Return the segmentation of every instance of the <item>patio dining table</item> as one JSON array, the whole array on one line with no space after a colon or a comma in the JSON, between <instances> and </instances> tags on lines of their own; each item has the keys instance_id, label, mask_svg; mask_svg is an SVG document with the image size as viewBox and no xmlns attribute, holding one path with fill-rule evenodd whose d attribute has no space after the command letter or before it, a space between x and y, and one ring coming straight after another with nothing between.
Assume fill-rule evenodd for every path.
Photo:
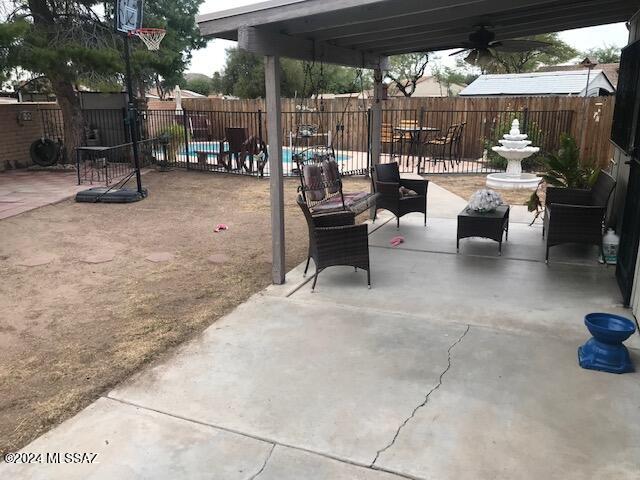
<instances>
[{"instance_id":1,"label":"patio dining table","mask_svg":"<svg viewBox=\"0 0 640 480\"><path fill-rule=\"evenodd\" d=\"M415 155L417 149L423 140L422 138L423 132L425 135L424 141L426 141L430 133L439 133L441 128L425 126L399 126L394 128L394 132L400 135L403 139L405 134L409 136L409 156ZM422 158L422 152L418 149L418 166L420 165ZM409 160L407 157L407 167Z\"/></svg>"}]
</instances>

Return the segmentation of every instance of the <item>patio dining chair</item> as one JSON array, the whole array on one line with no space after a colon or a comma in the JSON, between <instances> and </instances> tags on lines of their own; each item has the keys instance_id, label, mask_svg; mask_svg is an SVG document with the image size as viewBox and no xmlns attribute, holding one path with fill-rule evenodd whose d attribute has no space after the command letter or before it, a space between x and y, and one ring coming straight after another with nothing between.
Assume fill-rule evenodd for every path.
<instances>
[{"instance_id":1,"label":"patio dining chair","mask_svg":"<svg viewBox=\"0 0 640 480\"><path fill-rule=\"evenodd\" d=\"M371 283L368 238L368 228L366 224L355 224L355 213L348 211L336 212L312 215L303 196L298 193L297 202L305 217L307 223L309 239L308 256L304 272L306 277L311 258L315 262L315 272L312 287L313 292L315 288L319 273L329 266L353 266L356 270L359 268L367 271L367 286L371 288Z\"/></svg>"},{"instance_id":2,"label":"patio dining chair","mask_svg":"<svg viewBox=\"0 0 640 480\"><path fill-rule=\"evenodd\" d=\"M447 170L446 163L447 159L450 163L450 165L453 169L454 163L453 165L454 154L457 161L459 161L457 156L461 135L457 133L463 127L462 124L453 124L448 127L445 135L443 136L427 140L424 144L428 151L434 164L437 164L438 161L442 161L445 170Z\"/></svg>"},{"instance_id":3,"label":"patio dining chair","mask_svg":"<svg viewBox=\"0 0 640 480\"><path fill-rule=\"evenodd\" d=\"M374 217L374 222L378 209L388 210L396 216L397 228L400 226L400 217L413 212L423 213L425 227L427 219L427 198L428 180L424 179L404 179L400 177L399 166L397 162L386 164L378 164L373 167L371 176L373 185L373 191L380 195L376 202Z\"/></svg>"},{"instance_id":4,"label":"patio dining chair","mask_svg":"<svg viewBox=\"0 0 640 480\"><path fill-rule=\"evenodd\" d=\"M403 136L396 133L392 124L388 123L381 123L381 143L384 145L388 145L389 154L391 159L393 160L393 158L400 155L400 154L395 153L396 146L400 146L400 152L402 152L402 146Z\"/></svg>"},{"instance_id":5,"label":"patio dining chair","mask_svg":"<svg viewBox=\"0 0 640 480\"><path fill-rule=\"evenodd\" d=\"M232 162L236 161L236 170L242 170L241 153L242 155L243 148L248 138L248 130L244 127L227 127L225 130L225 137L220 144L220 153L219 158L225 169L229 171L233 169ZM228 148L224 148L225 144L227 144Z\"/></svg>"},{"instance_id":6,"label":"patio dining chair","mask_svg":"<svg viewBox=\"0 0 640 480\"><path fill-rule=\"evenodd\" d=\"M207 141L211 140L210 122L208 116L189 112L188 115L189 127L192 139L196 141Z\"/></svg>"},{"instance_id":7,"label":"patio dining chair","mask_svg":"<svg viewBox=\"0 0 640 480\"><path fill-rule=\"evenodd\" d=\"M467 122L461 122L455 134L453 142L453 146L452 150L453 152L453 157L455 160L456 164L459 164L462 159L462 144L464 132Z\"/></svg>"},{"instance_id":8,"label":"patio dining chair","mask_svg":"<svg viewBox=\"0 0 640 480\"><path fill-rule=\"evenodd\" d=\"M567 243L575 243L597 245L600 249L600 253L603 254L603 227L608 203L616 183L612 176L605 172L600 172L595 184L591 189L560 188L548 186L546 190L546 204L544 216L543 234L546 238L546 251L545 262L549 262L549 247Z\"/></svg>"},{"instance_id":9,"label":"patio dining chair","mask_svg":"<svg viewBox=\"0 0 640 480\"><path fill-rule=\"evenodd\" d=\"M248 173L258 173L259 177L264 177L264 169L268 161L268 151L266 143L261 139L255 136L250 136L242 145L240 155L238 161L238 167L240 171L243 169ZM254 161L255 163L256 170L254 170Z\"/></svg>"}]
</instances>

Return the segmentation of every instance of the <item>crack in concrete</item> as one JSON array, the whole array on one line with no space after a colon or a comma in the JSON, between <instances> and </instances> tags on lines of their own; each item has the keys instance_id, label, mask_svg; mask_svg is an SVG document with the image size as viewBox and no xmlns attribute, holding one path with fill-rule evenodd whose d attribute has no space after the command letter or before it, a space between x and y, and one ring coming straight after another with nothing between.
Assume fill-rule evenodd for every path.
<instances>
[{"instance_id":1,"label":"crack in concrete","mask_svg":"<svg viewBox=\"0 0 640 480\"><path fill-rule=\"evenodd\" d=\"M438 382L426 395L423 402L414 408L410 416L405 419L400 425L396 431L391 441L383 448L377 451L373 461L371 462L370 467L375 468L378 460L381 454L393 446L397 439L401 431L416 414L418 410L425 406L428 402L431 394L438 390L442 384L444 375L451 369L451 353L454 347L460 343L470 330L470 325L468 325L462 334L455 342L451 344L447 350L447 355L448 355L446 368L440 373Z\"/></svg>"},{"instance_id":2,"label":"crack in concrete","mask_svg":"<svg viewBox=\"0 0 640 480\"><path fill-rule=\"evenodd\" d=\"M277 446L311 454L316 456L361 468L384 472L391 475L410 480L426 480L426 479L405 473L389 469L379 466L372 467L368 464L325 452L321 452L268 438L234 429L201 421L136 403L106 395L101 397L107 400L130 406L135 408L153 412L180 420L212 428L273 445L273 449ZM271 455L266 459L269 460Z\"/></svg>"},{"instance_id":3,"label":"crack in concrete","mask_svg":"<svg viewBox=\"0 0 640 480\"><path fill-rule=\"evenodd\" d=\"M262 474L266 467L274 451L277 444L273 443L264 462L260 469L253 475L247 480L253 480L257 478L258 476Z\"/></svg>"}]
</instances>

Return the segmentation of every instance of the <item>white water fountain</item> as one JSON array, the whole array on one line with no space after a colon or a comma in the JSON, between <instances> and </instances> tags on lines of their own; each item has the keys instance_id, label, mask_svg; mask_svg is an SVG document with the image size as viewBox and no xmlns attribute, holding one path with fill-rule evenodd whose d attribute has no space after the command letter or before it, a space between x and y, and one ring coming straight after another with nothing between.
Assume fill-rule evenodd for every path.
<instances>
[{"instance_id":1,"label":"white water fountain","mask_svg":"<svg viewBox=\"0 0 640 480\"><path fill-rule=\"evenodd\" d=\"M518 119L514 119L509 133L503 135L504 139L499 140L500 146L492 147L492 150L508 161L506 172L490 174L487 176L486 185L491 188L504 189L528 189L535 190L542 179L534 174L522 172L522 168L521 161L538 152L541 148L529 146L532 142L527 139L527 135L520 132Z\"/></svg>"}]
</instances>

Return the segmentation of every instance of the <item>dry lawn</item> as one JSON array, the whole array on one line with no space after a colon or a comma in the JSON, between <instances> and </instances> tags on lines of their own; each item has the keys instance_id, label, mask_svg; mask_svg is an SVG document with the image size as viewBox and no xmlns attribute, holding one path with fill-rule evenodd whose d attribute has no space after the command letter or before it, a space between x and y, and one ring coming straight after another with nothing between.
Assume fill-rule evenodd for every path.
<instances>
[{"instance_id":1,"label":"dry lawn","mask_svg":"<svg viewBox=\"0 0 640 480\"><path fill-rule=\"evenodd\" d=\"M432 175L427 177L435 183L444 188L456 194L467 201L475 191L486 187L486 175ZM526 190L500 190L503 200L510 205L525 205L531 195L532 191ZM542 198L542 192L539 193Z\"/></svg>"},{"instance_id":2,"label":"dry lawn","mask_svg":"<svg viewBox=\"0 0 640 480\"><path fill-rule=\"evenodd\" d=\"M151 194L144 202L126 205L78 204L70 200L0 221L0 313L0 451L14 451L64 419L72 415L146 363L202 331L226 313L271 282L270 231L268 180L191 172L176 171L165 173L151 172L143 178ZM288 270L305 259L307 244L306 226L295 201L296 181L286 181L286 241ZM26 260L49 255L53 259L50 264L30 267L18 265ZM149 254L167 252L175 256L171 261L154 263L145 259ZM366 180L348 179L344 190L369 189ZM88 259L115 254L113 261L87 264ZM227 223L231 230L213 234L216 223Z\"/></svg>"}]
</instances>

